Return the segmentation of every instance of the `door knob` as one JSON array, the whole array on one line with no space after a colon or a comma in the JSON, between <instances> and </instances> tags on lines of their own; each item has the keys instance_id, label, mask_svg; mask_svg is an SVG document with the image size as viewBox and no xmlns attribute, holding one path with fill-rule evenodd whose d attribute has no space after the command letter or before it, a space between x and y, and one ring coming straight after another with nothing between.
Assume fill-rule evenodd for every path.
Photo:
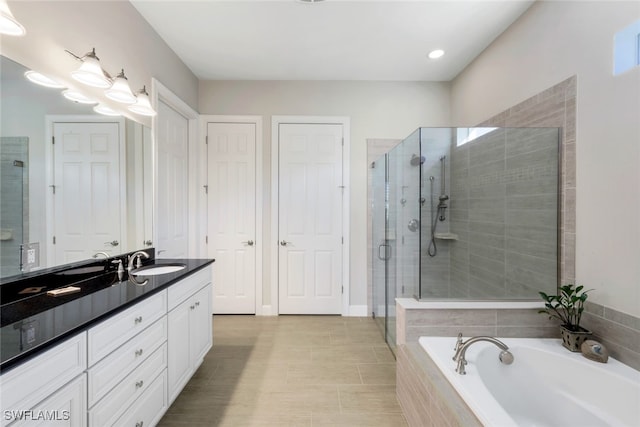
<instances>
[{"instance_id":1,"label":"door knob","mask_svg":"<svg viewBox=\"0 0 640 427\"><path fill-rule=\"evenodd\" d=\"M114 241L106 242L104 243L106 244L110 244L108 245L114 246L114 247L119 245L119 242L116 240L112 240Z\"/></svg>"},{"instance_id":2,"label":"door knob","mask_svg":"<svg viewBox=\"0 0 640 427\"><path fill-rule=\"evenodd\" d=\"M252 246L254 245L254 241L252 240L247 240L249 241L244 241L240 243L247 244L248 246Z\"/></svg>"},{"instance_id":3,"label":"door knob","mask_svg":"<svg viewBox=\"0 0 640 427\"><path fill-rule=\"evenodd\" d=\"M280 243L281 246L287 246L287 244L289 244L293 243L288 241L282 240Z\"/></svg>"}]
</instances>

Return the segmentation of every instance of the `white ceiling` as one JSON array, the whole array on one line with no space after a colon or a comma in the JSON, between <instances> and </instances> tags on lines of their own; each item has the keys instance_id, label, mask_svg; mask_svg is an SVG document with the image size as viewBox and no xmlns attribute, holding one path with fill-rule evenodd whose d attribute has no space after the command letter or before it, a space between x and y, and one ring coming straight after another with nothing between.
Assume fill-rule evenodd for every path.
<instances>
[{"instance_id":1,"label":"white ceiling","mask_svg":"<svg viewBox=\"0 0 640 427\"><path fill-rule=\"evenodd\" d=\"M393 81L450 81L461 71L532 4L533 0L471 1L446 0L434 1L369 1L327 0L320 3L308 4L293 0L201 0L197 1L173 0L131 0L132 4L200 80L370 80ZM435 48L445 49L446 55L438 60L429 60L426 55Z\"/></svg>"}]
</instances>

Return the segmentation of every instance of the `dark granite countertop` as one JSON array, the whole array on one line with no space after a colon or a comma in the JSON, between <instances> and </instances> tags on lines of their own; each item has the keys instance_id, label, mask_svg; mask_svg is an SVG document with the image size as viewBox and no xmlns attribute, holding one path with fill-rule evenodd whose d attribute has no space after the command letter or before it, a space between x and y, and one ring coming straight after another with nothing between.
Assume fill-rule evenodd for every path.
<instances>
[{"instance_id":1,"label":"dark granite countertop","mask_svg":"<svg viewBox=\"0 0 640 427\"><path fill-rule=\"evenodd\" d=\"M187 265L184 269L176 272L153 276L135 277L130 280L125 271L122 281L118 281L118 274L104 262L93 262L83 265L73 265L68 268L45 272L39 275L29 275L20 280L15 280L1 284L0 315L1 320L0 337L0 373L10 369L31 358L70 336L87 329L93 325L137 303L214 262L212 259L157 259L145 262L144 265L155 264L179 263ZM61 296L49 296L45 291L69 285L80 287L81 291Z\"/></svg>"}]
</instances>

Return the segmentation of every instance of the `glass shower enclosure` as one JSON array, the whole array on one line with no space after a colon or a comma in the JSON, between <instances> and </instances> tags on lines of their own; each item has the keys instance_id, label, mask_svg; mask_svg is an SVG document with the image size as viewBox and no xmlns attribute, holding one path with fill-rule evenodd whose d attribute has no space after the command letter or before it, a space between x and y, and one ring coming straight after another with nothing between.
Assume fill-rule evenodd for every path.
<instances>
[{"instance_id":1,"label":"glass shower enclosure","mask_svg":"<svg viewBox=\"0 0 640 427\"><path fill-rule=\"evenodd\" d=\"M559 273L558 256L560 129L556 128L420 128L372 164L372 248L371 261L373 315L391 348L395 349L395 297L412 297L418 300L537 300L539 291L552 292L557 288Z\"/></svg>"}]
</instances>

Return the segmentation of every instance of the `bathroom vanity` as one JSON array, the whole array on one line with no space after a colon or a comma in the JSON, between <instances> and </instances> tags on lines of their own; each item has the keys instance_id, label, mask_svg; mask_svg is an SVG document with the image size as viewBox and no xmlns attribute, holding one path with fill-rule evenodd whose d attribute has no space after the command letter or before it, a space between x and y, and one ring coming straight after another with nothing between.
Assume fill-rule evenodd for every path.
<instances>
[{"instance_id":1,"label":"bathroom vanity","mask_svg":"<svg viewBox=\"0 0 640 427\"><path fill-rule=\"evenodd\" d=\"M177 260L155 260L145 263L152 265L181 264L186 267L178 271L155 275L125 275L119 280L117 271L99 271L91 266L76 266L2 285L3 295L2 304L0 400L3 404L0 425L52 425L91 426L128 425L142 427L155 425L191 377L212 345L211 296L212 260L181 259ZM75 269L80 280L72 283L80 291L58 296L47 295L46 288L49 283L59 284L62 277L72 276ZM43 288L33 295L20 299L20 292Z\"/></svg>"}]
</instances>

